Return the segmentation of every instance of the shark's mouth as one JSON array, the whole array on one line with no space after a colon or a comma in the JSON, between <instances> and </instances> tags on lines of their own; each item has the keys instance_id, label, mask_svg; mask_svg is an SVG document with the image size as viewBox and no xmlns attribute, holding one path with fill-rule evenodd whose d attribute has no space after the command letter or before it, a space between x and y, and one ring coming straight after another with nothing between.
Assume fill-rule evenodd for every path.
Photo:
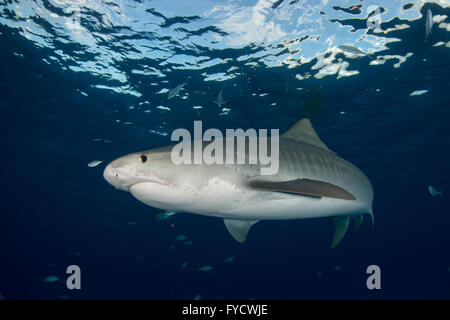
<instances>
[{"instance_id":1,"label":"shark's mouth","mask_svg":"<svg viewBox=\"0 0 450 320\"><path fill-rule=\"evenodd\" d=\"M139 176L138 174L136 181L128 186L128 191L131 192L132 187L138 186L141 184L147 184L147 187L151 187L152 183L155 186L159 185L160 186L167 186L168 182L164 180L152 175L148 176L148 175L143 176L145 175Z\"/></svg>"},{"instance_id":2,"label":"shark's mouth","mask_svg":"<svg viewBox=\"0 0 450 320\"><path fill-rule=\"evenodd\" d=\"M160 180L161 181L148 180L144 180L146 181L142 181L132 184L128 187L128 191L132 193L133 188L134 189L149 188L160 186L158 187L163 186L167 187L168 185L168 183L164 181Z\"/></svg>"},{"instance_id":3,"label":"shark's mouth","mask_svg":"<svg viewBox=\"0 0 450 320\"><path fill-rule=\"evenodd\" d=\"M170 189L170 185L152 181L146 181L144 182L139 182L134 184L129 187L129 191L135 198L144 203L151 206L159 208L163 208L165 204L173 202L174 200L171 190Z\"/></svg>"}]
</instances>

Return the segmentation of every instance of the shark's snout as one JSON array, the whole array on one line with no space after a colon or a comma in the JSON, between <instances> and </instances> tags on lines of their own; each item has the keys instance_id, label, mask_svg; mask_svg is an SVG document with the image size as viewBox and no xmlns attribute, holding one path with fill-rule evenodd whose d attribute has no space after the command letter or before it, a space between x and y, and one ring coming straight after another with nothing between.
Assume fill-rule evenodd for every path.
<instances>
[{"instance_id":1,"label":"shark's snout","mask_svg":"<svg viewBox=\"0 0 450 320\"><path fill-rule=\"evenodd\" d=\"M117 189L118 181L118 175L116 171L113 166L112 167L110 163L104 170L103 175L104 179L110 184L116 187Z\"/></svg>"},{"instance_id":2,"label":"shark's snout","mask_svg":"<svg viewBox=\"0 0 450 320\"><path fill-rule=\"evenodd\" d=\"M141 182L152 182L162 184L168 184L165 180L158 177L152 174L148 156L138 153L116 159L107 165L103 173L104 179L115 188L129 192L131 186Z\"/></svg>"},{"instance_id":3,"label":"shark's snout","mask_svg":"<svg viewBox=\"0 0 450 320\"><path fill-rule=\"evenodd\" d=\"M105 180L114 187L125 191L129 191L129 187L134 183L134 172L131 167L125 166L117 166L114 161L108 165L105 169L103 175Z\"/></svg>"}]
</instances>

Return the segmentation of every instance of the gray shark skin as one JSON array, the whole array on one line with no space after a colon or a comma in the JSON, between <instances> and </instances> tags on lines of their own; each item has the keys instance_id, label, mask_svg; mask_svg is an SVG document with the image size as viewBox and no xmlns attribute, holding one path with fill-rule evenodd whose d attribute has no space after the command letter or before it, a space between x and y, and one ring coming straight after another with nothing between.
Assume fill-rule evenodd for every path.
<instances>
[{"instance_id":1,"label":"gray shark skin","mask_svg":"<svg viewBox=\"0 0 450 320\"><path fill-rule=\"evenodd\" d=\"M273 175L260 175L260 164L215 164L174 164L171 159L171 146L126 155L111 162L104 170L104 179L118 189L129 192L138 200L152 207L175 212L185 212L222 218L229 233L239 242L244 242L251 226L261 220L275 220L321 218L328 218L335 226L331 247L335 247L343 238L352 219L356 230L362 223L362 214L370 214L373 223L372 205L373 201L373 189L369 180L362 171L327 148L317 135L308 119L303 119L279 137L279 171ZM247 157L249 148L245 148Z\"/></svg>"}]
</instances>

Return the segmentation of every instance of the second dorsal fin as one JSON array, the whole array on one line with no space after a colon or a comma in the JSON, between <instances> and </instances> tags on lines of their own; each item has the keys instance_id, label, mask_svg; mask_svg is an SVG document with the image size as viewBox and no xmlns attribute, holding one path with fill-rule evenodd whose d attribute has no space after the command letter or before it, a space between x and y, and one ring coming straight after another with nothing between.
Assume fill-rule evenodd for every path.
<instances>
[{"instance_id":1,"label":"second dorsal fin","mask_svg":"<svg viewBox=\"0 0 450 320\"><path fill-rule=\"evenodd\" d=\"M332 152L321 140L314 129L309 119L306 118L299 121L295 124L287 131L280 137L287 138L301 142Z\"/></svg>"}]
</instances>

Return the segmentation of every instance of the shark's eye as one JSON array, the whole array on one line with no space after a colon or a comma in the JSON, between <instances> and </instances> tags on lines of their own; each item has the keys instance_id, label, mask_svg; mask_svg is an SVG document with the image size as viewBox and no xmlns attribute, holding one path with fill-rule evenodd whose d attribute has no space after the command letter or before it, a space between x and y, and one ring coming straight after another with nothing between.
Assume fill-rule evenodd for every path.
<instances>
[{"instance_id":1,"label":"shark's eye","mask_svg":"<svg viewBox=\"0 0 450 320\"><path fill-rule=\"evenodd\" d=\"M147 156L145 155L141 155L140 158L142 163L145 163L147 160Z\"/></svg>"}]
</instances>

